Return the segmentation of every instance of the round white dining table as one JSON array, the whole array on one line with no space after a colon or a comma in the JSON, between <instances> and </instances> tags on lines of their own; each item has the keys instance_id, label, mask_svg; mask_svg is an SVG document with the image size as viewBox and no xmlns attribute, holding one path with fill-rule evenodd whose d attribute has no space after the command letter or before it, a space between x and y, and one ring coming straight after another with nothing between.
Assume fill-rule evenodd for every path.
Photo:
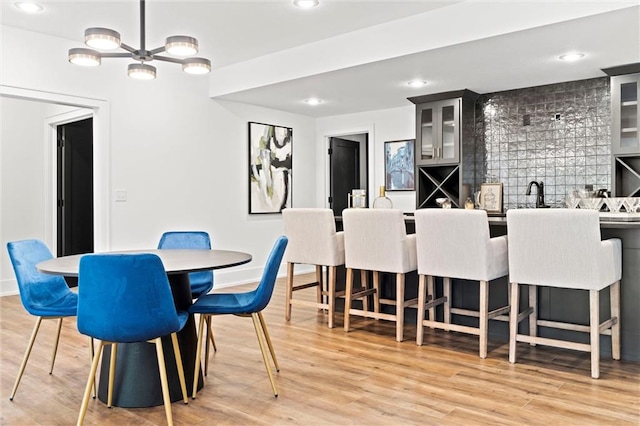
<instances>
[{"instance_id":1,"label":"round white dining table","mask_svg":"<svg viewBox=\"0 0 640 426\"><path fill-rule=\"evenodd\" d=\"M163 405L163 401L156 354L154 345L143 343L129 343L118 345L113 401L113 405L121 407L146 407ZM187 310L192 302L189 273L227 268L248 263L252 260L252 255L243 252L222 250L182 249L150 249L107 252L102 254L136 254L149 253L157 255L161 260L168 277L177 310ZM195 322L191 314L185 326L178 335L186 383L193 383L197 340ZM56 258L41 262L36 265L37 269L44 273L73 277L78 277L80 259L87 254L78 254ZM168 335L163 340L171 402L182 400L182 396L171 341ZM99 384L98 397L102 402L107 402L107 392L109 357L111 352L109 346L104 348ZM202 373L200 373L198 390L203 386ZM81 276L79 288L81 292Z\"/></svg>"}]
</instances>

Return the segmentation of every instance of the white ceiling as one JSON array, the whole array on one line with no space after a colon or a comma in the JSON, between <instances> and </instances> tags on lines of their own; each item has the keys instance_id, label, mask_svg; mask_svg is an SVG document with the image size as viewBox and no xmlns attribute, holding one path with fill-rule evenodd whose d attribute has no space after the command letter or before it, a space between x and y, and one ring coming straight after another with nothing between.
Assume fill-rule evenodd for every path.
<instances>
[{"instance_id":1,"label":"white ceiling","mask_svg":"<svg viewBox=\"0 0 640 426\"><path fill-rule=\"evenodd\" d=\"M513 2L531 8L518 15L508 9L508 2L472 0L466 1L374 1L324 0L319 8L303 11L292 6L291 0L233 1L150 1L146 5L146 48L159 47L168 35L183 34L198 38L202 55L213 61L212 87L221 82L231 90L211 90L216 98L241 102L317 117L410 105L406 97L466 88L483 93L603 76L600 68L640 62L640 1L549 1L537 0ZM137 1L40 1L46 8L45 13L29 16L19 13L12 5L13 1L2 0L0 23L7 25L78 41L81 48L85 27L102 26L120 31L123 42L135 47L139 46L139 6ZM585 58L574 64L556 60L559 55L570 50L585 52ZM405 82L414 76L426 79L430 85L420 89L410 89ZM307 106L302 100L312 96L324 99L318 107ZM428 26L441 28L436 36L427 32ZM442 16L454 17L443 25ZM487 11L484 16L478 16L477 10ZM301 52L312 52L306 58ZM463 16L466 9L472 16Z\"/></svg>"}]
</instances>

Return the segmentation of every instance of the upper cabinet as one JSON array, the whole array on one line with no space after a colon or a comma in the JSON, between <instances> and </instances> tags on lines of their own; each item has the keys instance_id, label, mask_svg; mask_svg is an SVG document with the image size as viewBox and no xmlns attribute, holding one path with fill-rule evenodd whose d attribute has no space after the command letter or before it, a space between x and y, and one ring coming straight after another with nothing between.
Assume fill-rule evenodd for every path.
<instances>
[{"instance_id":1,"label":"upper cabinet","mask_svg":"<svg viewBox=\"0 0 640 426\"><path fill-rule=\"evenodd\" d=\"M611 116L612 152L614 155L627 154L640 154L640 140L638 130L638 125L640 121L640 111L638 107L638 97L640 82L640 73L627 75L615 76L611 76L611 99L612 105Z\"/></svg>"},{"instance_id":2,"label":"upper cabinet","mask_svg":"<svg viewBox=\"0 0 640 426\"><path fill-rule=\"evenodd\" d=\"M459 162L460 155L459 142L460 136L459 131L460 99L449 100L420 104L416 106L417 138L417 164L451 164Z\"/></svg>"},{"instance_id":3,"label":"upper cabinet","mask_svg":"<svg viewBox=\"0 0 640 426\"><path fill-rule=\"evenodd\" d=\"M408 98L416 105L416 165L457 164L460 160L460 144L463 103L473 104L479 95L469 90L462 90L429 95L420 96Z\"/></svg>"}]
</instances>

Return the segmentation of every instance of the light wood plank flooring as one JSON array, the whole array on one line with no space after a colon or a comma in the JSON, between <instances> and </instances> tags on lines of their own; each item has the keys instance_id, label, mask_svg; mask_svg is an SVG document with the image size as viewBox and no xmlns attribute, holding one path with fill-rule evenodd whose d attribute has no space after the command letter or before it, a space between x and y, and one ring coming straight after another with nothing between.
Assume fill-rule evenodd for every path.
<instances>
[{"instance_id":1,"label":"light wood plank flooring","mask_svg":"<svg viewBox=\"0 0 640 426\"><path fill-rule=\"evenodd\" d=\"M589 355L585 353L519 344L519 364L508 364L508 344L490 339L488 359L480 360L477 354L477 337L426 329L424 347L415 346L415 324L406 324L404 343L396 343L394 323L354 318L351 333L343 332L340 314L336 319L336 329L326 328L326 315L311 308L294 306L291 323L284 321L284 279L280 279L265 316L281 367L276 377L280 393L278 399L273 396L250 319L230 316L215 317L213 323L218 352L211 356L209 373L204 389L187 405L176 403L172 405L175 423L179 425L246 425L253 424L277 425L365 424L374 425L451 424L640 425L640 363L606 360L601 361L601 379L590 379ZM67 425L75 423L89 369L88 340L76 332L75 320L65 320L54 374L49 376L48 369L55 322L45 320L14 402L7 400L35 319L24 311L17 296L0 298L0 423L4 425ZM163 407L139 409L108 408L99 400L90 400L85 424L144 425L166 423ZM314 298L315 290L307 290L309 299ZM301 276L297 280L302 283L311 276Z\"/></svg>"}]
</instances>

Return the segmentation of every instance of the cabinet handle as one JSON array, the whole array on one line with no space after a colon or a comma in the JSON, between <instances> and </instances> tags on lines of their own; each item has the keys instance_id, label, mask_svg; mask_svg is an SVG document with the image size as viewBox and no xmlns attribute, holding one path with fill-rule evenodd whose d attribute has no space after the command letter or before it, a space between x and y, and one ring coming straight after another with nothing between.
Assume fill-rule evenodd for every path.
<instances>
[{"instance_id":1,"label":"cabinet handle","mask_svg":"<svg viewBox=\"0 0 640 426\"><path fill-rule=\"evenodd\" d=\"M435 159L437 154L437 149L438 148L434 147L432 149L432 158Z\"/></svg>"}]
</instances>

